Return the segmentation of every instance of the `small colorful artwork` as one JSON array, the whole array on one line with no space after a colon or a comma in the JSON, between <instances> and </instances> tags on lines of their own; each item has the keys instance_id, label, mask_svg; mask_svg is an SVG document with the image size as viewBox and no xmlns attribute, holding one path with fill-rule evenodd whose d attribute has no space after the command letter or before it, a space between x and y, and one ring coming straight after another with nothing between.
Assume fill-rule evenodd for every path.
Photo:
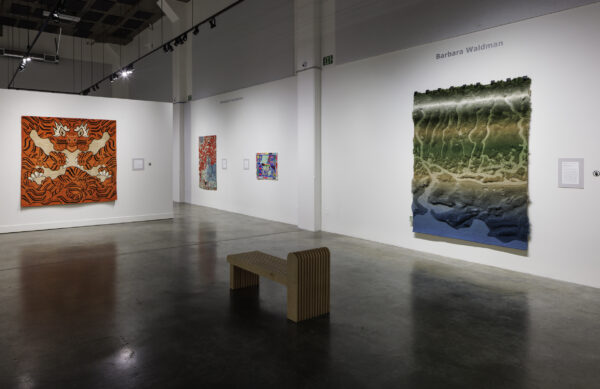
<instances>
[{"instance_id":1,"label":"small colorful artwork","mask_svg":"<svg viewBox=\"0 0 600 389\"><path fill-rule=\"evenodd\" d=\"M216 135L208 136L199 137L199 187L206 190L217 190L217 184L216 153Z\"/></svg>"},{"instance_id":2,"label":"small colorful artwork","mask_svg":"<svg viewBox=\"0 0 600 389\"><path fill-rule=\"evenodd\" d=\"M257 180L278 180L278 153L256 153L256 162Z\"/></svg>"},{"instance_id":3,"label":"small colorful artwork","mask_svg":"<svg viewBox=\"0 0 600 389\"><path fill-rule=\"evenodd\" d=\"M117 168L116 147L116 120L102 120L22 116L21 207L116 201L117 197L117 185L116 172Z\"/></svg>"}]
</instances>

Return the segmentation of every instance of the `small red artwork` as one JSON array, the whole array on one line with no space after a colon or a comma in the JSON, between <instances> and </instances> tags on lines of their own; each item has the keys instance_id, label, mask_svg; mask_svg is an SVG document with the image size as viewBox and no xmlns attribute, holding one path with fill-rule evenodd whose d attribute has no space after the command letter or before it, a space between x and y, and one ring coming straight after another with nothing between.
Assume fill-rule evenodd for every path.
<instances>
[{"instance_id":1,"label":"small red artwork","mask_svg":"<svg viewBox=\"0 0 600 389\"><path fill-rule=\"evenodd\" d=\"M212 135L210 136L203 136L199 137L199 187L206 190L217 190L216 163L216 135Z\"/></svg>"},{"instance_id":2,"label":"small red artwork","mask_svg":"<svg viewBox=\"0 0 600 389\"><path fill-rule=\"evenodd\" d=\"M113 201L117 200L116 177L116 120L102 120L23 116L22 124L21 206L26 207L65 204L70 204Z\"/></svg>"}]
</instances>

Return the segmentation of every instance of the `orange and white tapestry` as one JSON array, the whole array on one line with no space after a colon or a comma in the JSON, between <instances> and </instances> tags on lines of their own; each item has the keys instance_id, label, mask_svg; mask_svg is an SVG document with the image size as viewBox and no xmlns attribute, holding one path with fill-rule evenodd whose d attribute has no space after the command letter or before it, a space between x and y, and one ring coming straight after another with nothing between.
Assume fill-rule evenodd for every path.
<instances>
[{"instance_id":1,"label":"orange and white tapestry","mask_svg":"<svg viewBox=\"0 0 600 389\"><path fill-rule=\"evenodd\" d=\"M116 156L116 120L101 120L22 116L22 160L21 183L21 206L26 207L52 205L115 201L117 197L116 180L117 167Z\"/></svg>"}]
</instances>

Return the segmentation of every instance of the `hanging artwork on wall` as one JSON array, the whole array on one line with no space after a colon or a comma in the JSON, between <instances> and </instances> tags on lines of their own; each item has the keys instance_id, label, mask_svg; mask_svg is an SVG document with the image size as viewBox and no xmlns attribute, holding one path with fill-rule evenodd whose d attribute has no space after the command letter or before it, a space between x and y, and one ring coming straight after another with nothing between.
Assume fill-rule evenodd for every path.
<instances>
[{"instance_id":1,"label":"hanging artwork on wall","mask_svg":"<svg viewBox=\"0 0 600 389\"><path fill-rule=\"evenodd\" d=\"M21 121L22 135L21 207L116 201L117 195L116 120L102 120L23 116Z\"/></svg>"},{"instance_id":2,"label":"hanging artwork on wall","mask_svg":"<svg viewBox=\"0 0 600 389\"><path fill-rule=\"evenodd\" d=\"M206 190L217 190L217 179L216 156L216 135L209 136L203 136L199 137L199 187Z\"/></svg>"},{"instance_id":3,"label":"hanging artwork on wall","mask_svg":"<svg viewBox=\"0 0 600 389\"><path fill-rule=\"evenodd\" d=\"M278 180L278 153L256 153L256 162L257 180Z\"/></svg>"},{"instance_id":4,"label":"hanging artwork on wall","mask_svg":"<svg viewBox=\"0 0 600 389\"><path fill-rule=\"evenodd\" d=\"M413 114L414 128L414 175L412 184L413 198L413 232L428 234L524 250L528 248L529 222L527 210L528 202L528 144L531 110L530 89L531 81L527 76L484 85L480 84L415 93Z\"/></svg>"}]
</instances>

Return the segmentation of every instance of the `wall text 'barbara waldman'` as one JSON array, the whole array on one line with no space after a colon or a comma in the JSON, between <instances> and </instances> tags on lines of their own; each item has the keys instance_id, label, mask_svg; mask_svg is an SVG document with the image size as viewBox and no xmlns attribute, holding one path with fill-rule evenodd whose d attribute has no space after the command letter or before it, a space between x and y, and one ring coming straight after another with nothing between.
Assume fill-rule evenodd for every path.
<instances>
[{"instance_id":1,"label":"wall text 'barbara waldman'","mask_svg":"<svg viewBox=\"0 0 600 389\"><path fill-rule=\"evenodd\" d=\"M481 51L501 47L505 46L504 45L503 41L496 41L498 42L484 43L465 47L464 49L460 49L451 51L450 50L442 53L436 53L435 56L436 60L467 54L470 54Z\"/></svg>"}]
</instances>

